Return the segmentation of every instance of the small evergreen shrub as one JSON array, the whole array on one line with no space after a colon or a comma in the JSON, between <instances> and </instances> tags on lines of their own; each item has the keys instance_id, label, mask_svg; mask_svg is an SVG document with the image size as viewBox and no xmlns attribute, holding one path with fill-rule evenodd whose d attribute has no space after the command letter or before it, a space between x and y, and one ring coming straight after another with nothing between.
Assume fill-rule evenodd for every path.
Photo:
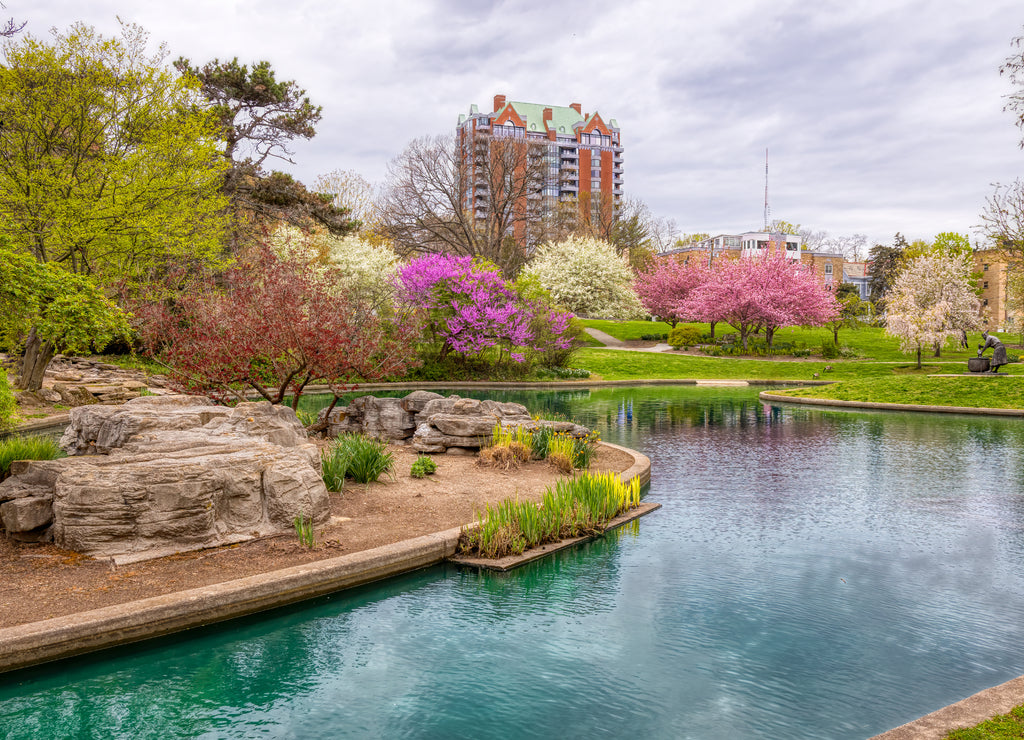
<instances>
[{"instance_id":1,"label":"small evergreen shrub","mask_svg":"<svg viewBox=\"0 0 1024 740\"><path fill-rule=\"evenodd\" d=\"M829 340L823 340L821 347L821 356L825 359L837 359L840 355L839 350L834 342Z\"/></svg>"},{"instance_id":2,"label":"small evergreen shrub","mask_svg":"<svg viewBox=\"0 0 1024 740\"><path fill-rule=\"evenodd\" d=\"M437 468L436 462L431 458L422 454L412 463L410 471L411 477L418 478L423 478L436 472Z\"/></svg>"},{"instance_id":3,"label":"small evergreen shrub","mask_svg":"<svg viewBox=\"0 0 1024 740\"><path fill-rule=\"evenodd\" d=\"M668 343L674 348L685 346L693 346L701 343L703 338L703 334L697 327L681 324L672 329L668 336Z\"/></svg>"}]
</instances>

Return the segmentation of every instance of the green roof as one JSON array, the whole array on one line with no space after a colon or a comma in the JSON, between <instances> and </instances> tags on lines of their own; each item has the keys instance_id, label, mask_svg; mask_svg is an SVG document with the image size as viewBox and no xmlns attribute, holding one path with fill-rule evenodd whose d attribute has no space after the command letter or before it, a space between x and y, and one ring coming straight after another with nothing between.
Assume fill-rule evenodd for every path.
<instances>
[{"instance_id":1,"label":"green roof","mask_svg":"<svg viewBox=\"0 0 1024 740\"><path fill-rule=\"evenodd\" d=\"M551 108L552 112L550 125L558 134L573 135L573 125L584 121L583 116L574 109L567 106L554 106L514 101L510 101L501 110L510 105L515 109L516 113L525 120L527 131L543 132L547 131L543 122L543 113L546 108Z\"/></svg>"}]
</instances>

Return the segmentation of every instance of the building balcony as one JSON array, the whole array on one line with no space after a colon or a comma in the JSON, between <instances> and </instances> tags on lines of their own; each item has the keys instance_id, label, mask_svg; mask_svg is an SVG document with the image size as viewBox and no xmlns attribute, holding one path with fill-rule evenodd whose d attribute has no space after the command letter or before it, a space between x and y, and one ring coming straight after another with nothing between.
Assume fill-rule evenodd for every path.
<instances>
[{"instance_id":1,"label":"building balcony","mask_svg":"<svg viewBox=\"0 0 1024 740\"><path fill-rule=\"evenodd\" d=\"M574 183L569 182L561 184L560 189L562 191L578 192L578 186Z\"/></svg>"}]
</instances>

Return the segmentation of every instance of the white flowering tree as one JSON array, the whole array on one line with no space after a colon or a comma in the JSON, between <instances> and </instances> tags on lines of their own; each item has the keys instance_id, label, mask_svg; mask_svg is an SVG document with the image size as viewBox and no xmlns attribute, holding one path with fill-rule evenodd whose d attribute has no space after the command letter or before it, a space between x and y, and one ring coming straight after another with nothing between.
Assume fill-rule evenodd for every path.
<instances>
[{"instance_id":1,"label":"white flowering tree","mask_svg":"<svg viewBox=\"0 0 1024 740\"><path fill-rule=\"evenodd\" d=\"M901 351L910 354L916 352L918 369L921 369L921 350L926 347L940 347L951 339L961 339L962 332L979 330L982 326L979 301L971 277L972 266L969 254L931 254L915 258L897 275L887 303L886 332L901 339Z\"/></svg>"},{"instance_id":2,"label":"white flowering tree","mask_svg":"<svg viewBox=\"0 0 1024 740\"><path fill-rule=\"evenodd\" d=\"M627 261L618 255L614 247L608 242L592 238L571 236L562 241L546 243L539 248L536 255L522 273L536 277L544 289L548 290L557 304L578 315L626 320L640 318L646 313L633 287L634 275Z\"/></svg>"},{"instance_id":3,"label":"white flowering tree","mask_svg":"<svg viewBox=\"0 0 1024 740\"><path fill-rule=\"evenodd\" d=\"M376 243L356 235L340 237L324 232L306 232L291 226L283 225L275 231L270 245L278 255L286 258L292 255L305 258L326 268L330 266L332 275L337 281L337 288L351 297L379 302L390 297L393 292L398 266L398 258L387 244Z\"/></svg>"}]
</instances>

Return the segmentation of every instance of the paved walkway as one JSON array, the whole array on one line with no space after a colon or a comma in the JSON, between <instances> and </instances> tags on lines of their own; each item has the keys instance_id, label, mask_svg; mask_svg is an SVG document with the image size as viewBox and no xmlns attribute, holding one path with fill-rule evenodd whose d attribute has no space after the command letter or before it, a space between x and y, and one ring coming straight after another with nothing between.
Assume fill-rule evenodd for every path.
<instances>
[{"instance_id":1,"label":"paved walkway","mask_svg":"<svg viewBox=\"0 0 1024 740\"><path fill-rule=\"evenodd\" d=\"M634 347L626 346L626 343L600 330L592 328L585 328L585 330L592 338L596 339L604 344L606 349L613 349L643 352L653 352L658 353L672 350L671 346L665 343L659 343L651 347Z\"/></svg>"}]
</instances>

